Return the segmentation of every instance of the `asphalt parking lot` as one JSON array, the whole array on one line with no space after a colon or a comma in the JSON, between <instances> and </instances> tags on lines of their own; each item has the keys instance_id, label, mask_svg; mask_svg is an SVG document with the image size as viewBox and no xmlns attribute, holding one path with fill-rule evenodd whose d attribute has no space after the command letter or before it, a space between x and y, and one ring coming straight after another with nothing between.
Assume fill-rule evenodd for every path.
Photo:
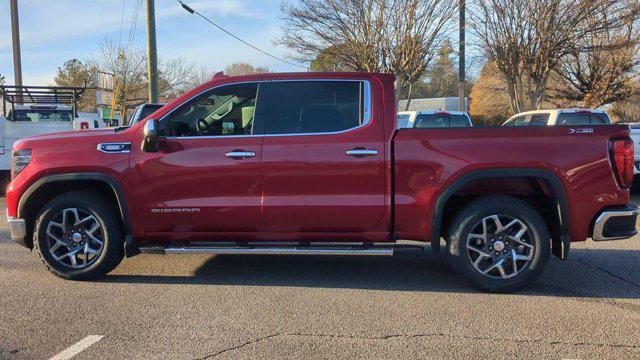
<instances>
[{"instance_id":1,"label":"asphalt parking lot","mask_svg":"<svg viewBox=\"0 0 640 360\"><path fill-rule=\"evenodd\" d=\"M0 359L47 359L72 347L66 354L84 348L75 358L82 359L163 358L174 359L299 358L538 358L565 359L640 358L640 238L608 243L585 242L574 246L569 261L553 260L538 283L526 291L511 295L483 294L467 286L447 266L439 265L431 255L415 259L367 257L209 256L143 255L127 259L107 278L98 282L72 282L59 279L48 273L35 255L10 241L6 224L2 221L0 235Z\"/></svg>"}]
</instances>

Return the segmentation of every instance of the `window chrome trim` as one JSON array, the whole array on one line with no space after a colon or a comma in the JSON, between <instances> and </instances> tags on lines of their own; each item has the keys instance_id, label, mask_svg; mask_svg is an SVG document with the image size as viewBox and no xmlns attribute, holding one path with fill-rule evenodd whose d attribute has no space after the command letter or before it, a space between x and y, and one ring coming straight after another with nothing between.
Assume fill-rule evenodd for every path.
<instances>
[{"instance_id":1,"label":"window chrome trim","mask_svg":"<svg viewBox=\"0 0 640 360\"><path fill-rule=\"evenodd\" d=\"M114 142L110 143L99 143L97 146L97 150L104 153L113 154L126 153L130 153L131 149L131 142ZM105 147L107 146L120 146L124 147L120 150L107 150Z\"/></svg>"},{"instance_id":2,"label":"window chrome trim","mask_svg":"<svg viewBox=\"0 0 640 360\"><path fill-rule=\"evenodd\" d=\"M363 122L358 126L338 131L332 132L300 133L266 134L234 135L218 135L196 136L160 136L160 139L170 139L174 140L181 139L207 139L228 138L241 137L239 138L263 137L298 136L331 135L340 134L348 132L368 126L372 122L371 109L372 108L371 101L372 96L371 91L370 81L365 79L358 80L350 79L335 79L328 78L324 79L294 79L272 80L245 81L241 82L233 82L213 87L202 91L191 97L180 105L161 117L158 121L160 123L168 116L178 109L183 105L204 94L211 91L224 86L247 84L274 83L279 82L359 82L364 84L363 118Z\"/></svg>"}]
</instances>

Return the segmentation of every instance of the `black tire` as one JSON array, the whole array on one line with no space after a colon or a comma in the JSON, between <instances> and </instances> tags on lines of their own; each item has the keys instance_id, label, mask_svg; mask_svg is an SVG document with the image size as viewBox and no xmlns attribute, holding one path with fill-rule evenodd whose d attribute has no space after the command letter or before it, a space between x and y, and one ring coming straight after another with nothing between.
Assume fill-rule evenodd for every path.
<instances>
[{"instance_id":1,"label":"black tire","mask_svg":"<svg viewBox=\"0 0 640 360\"><path fill-rule=\"evenodd\" d=\"M525 202L515 198L507 196L496 195L479 198L469 203L456 214L451 224L447 244L448 259L455 271L463 277L468 283L477 288L486 291L500 293L513 292L524 288L536 280L543 272L550 256L550 238L546 224L537 211ZM481 256L471 257L479 252L467 249L467 240L470 234L477 234L478 224L482 224L483 219L493 216L497 215L512 219L517 219L527 227L526 242L535 247L530 250L511 240L511 246L516 246L526 252L532 258L519 269L511 264L514 257L510 255L510 250L505 250L507 254L495 254L495 250L492 245L502 239L510 240L505 230L489 235L492 241L474 240L481 244L476 246L487 246L485 253L498 257L494 258L482 257L482 261L496 264L502 256L504 262L500 269L494 268L487 276L474 266L474 261ZM508 278L501 278L505 266L515 274ZM504 246L505 242L501 241L500 247ZM486 271L491 265L481 269ZM492 277L491 273L499 273ZM476 247L475 243L471 246Z\"/></svg>"},{"instance_id":2,"label":"black tire","mask_svg":"<svg viewBox=\"0 0 640 360\"><path fill-rule=\"evenodd\" d=\"M116 267L122 260L124 256L124 236L120 219L115 208L100 195L94 193L82 191L75 191L62 194L54 198L43 207L36 220L34 232L34 248L39 257L50 272L59 277L71 280L88 280L101 278ZM56 260L50 252L50 244L51 240L47 234L47 229L50 223L66 209L74 208L86 214L93 215L101 227L100 239L103 243L101 252L93 258L85 268L73 268L61 261Z\"/></svg>"}]
</instances>

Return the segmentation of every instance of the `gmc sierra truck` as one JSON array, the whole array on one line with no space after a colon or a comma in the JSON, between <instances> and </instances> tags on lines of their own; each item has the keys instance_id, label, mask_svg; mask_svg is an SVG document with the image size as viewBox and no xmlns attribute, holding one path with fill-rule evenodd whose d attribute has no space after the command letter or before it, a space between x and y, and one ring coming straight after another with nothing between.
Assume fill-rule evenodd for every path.
<instances>
[{"instance_id":1,"label":"gmc sierra truck","mask_svg":"<svg viewBox=\"0 0 640 360\"><path fill-rule=\"evenodd\" d=\"M585 126L397 129L394 76L386 74L341 73L274 73L234 77L218 76L178 98L129 128L38 135L18 141L13 148L12 180L7 189L7 212L12 239L34 250L53 274L66 279L94 279L109 273L124 257L140 253L181 254L201 253L210 254L385 255L421 253L427 243L474 287L493 292L515 291L534 281L543 271L551 254L566 260L572 241L625 239L636 234L637 207L629 203L629 187L633 178L633 147L627 125Z\"/></svg>"}]
</instances>

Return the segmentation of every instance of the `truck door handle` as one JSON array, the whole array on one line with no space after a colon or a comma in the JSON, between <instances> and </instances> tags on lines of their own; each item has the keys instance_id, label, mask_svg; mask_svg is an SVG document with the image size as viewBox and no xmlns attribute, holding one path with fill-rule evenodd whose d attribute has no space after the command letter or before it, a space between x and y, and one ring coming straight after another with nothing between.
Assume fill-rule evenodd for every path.
<instances>
[{"instance_id":1,"label":"truck door handle","mask_svg":"<svg viewBox=\"0 0 640 360\"><path fill-rule=\"evenodd\" d=\"M255 157L256 153L255 152L238 150L236 150L229 152L225 153L225 156L229 158L240 159L251 157Z\"/></svg>"},{"instance_id":2,"label":"truck door handle","mask_svg":"<svg viewBox=\"0 0 640 360\"><path fill-rule=\"evenodd\" d=\"M379 151L375 150L360 148L356 148L354 149L348 150L345 152L347 156L362 157L377 155Z\"/></svg>"}]
</instances>

